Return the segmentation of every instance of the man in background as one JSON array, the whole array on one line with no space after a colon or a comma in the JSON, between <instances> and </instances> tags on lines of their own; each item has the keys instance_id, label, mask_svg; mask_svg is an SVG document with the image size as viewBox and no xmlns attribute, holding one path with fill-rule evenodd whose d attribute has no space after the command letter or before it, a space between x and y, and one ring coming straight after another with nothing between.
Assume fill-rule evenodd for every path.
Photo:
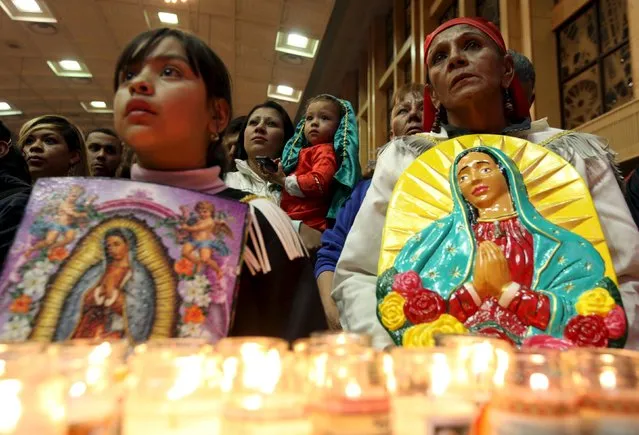
<instances>
[{"instance_id":1,"label":"man in background","mask_svg":"<svg viewBox=\"0 0 639 435\"><path fill-rule=\"evenodd\" d=\"M113 130L105 128L99 128L89 132L86 137L85 143L90 172L92 176L105 177L114 177L121 162L122 154L122 142Z\"/></svg>"}]
</instances>

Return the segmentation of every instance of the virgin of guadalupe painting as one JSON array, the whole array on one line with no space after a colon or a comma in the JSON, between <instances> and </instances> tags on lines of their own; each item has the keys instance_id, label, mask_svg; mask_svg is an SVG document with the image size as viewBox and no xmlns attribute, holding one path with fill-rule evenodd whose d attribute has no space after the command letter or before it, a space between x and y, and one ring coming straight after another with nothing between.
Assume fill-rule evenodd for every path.
<instances>
[{"instance_id":1,"label":"virgin of guadalupe painting","mask_svg":"<svg viewBox=\"0 0 639 435\"><path fill-rule=\"evenodd\" d=\"M435 335L471 333L501 338L516 346L558 341L571 346L623 347L626 334L626 319L607 247L592 201L584 182L569 164L551 152L524 140L495 136L467 136L445 142L426 152L402 175L391 200L383 239L377 293L379 319L397 345L409 346L433 346Z\"/></svg>"},{"instance_id":2,"label":"virgin of guadalupe painting","mask_svg":"<svg viewBox=\"0 0 639 435\"><path fill-rule=\"evenodd\" d=\"M0 341L92 339L129 339L136 342L157 338L174 337L202 338L214 342L227 335L232 325L234 303L246 240L249 209L247 204L183 189L125 180L64 177L37 180L22 222L0 276Z\"/></svg>"},{"instance_id":3,"label":"virgin of guadalupe painting","mask_svg":"<svg viewBox=\"0 0 639 435\"><path fill-rule=\"evenodd\" d=\"M175 294L177 281L172 271L171 262L163 246L144 223L132 217L107 219L92 230L82 239L54 277L35 324L32 334L34 338L51 338L47 335L55 323L54 341L82 338L117 339L130 338L137 342L146 340L152 335L156 337L168 337L172 335L175 323L176 301ZM161 305L156 304L156 292L160 293Z\"/></svg>"}]
</instances>

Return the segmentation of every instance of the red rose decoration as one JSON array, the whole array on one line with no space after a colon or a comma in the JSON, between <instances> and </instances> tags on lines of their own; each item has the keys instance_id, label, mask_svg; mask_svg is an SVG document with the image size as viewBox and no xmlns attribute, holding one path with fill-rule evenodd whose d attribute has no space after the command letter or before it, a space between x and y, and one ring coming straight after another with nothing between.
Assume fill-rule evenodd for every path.
<instances>
[{"instance_id":1,"label":"red rose decoration","mask_svg":"<svg viewBox=\"0 0 639 435\"><path fill-rule=\"evenodd\" d=\"M566 326L564 332L564 336L576 345L580 347L607 347L609 332L603 318L594 314L585 316L578 315L571 319Z\"/></svg>"},{"instance_id":2,"label":"red rose decoration","mask_svg":"<svg viewBox=\"0 0 639 435\"><path fill-rule=\"evenodd\" d=\"M413 271L407 271L409 272L402 273L395 275L392 287L392 291L393 290L401 294L405 298L409 296L414 291L422 289L422 283L421 278L417 272Z\"/></svg>"},{"instance_id":3,"label":"red rose decoration","mask_svg":"<svg viewBox=\"0 0 639 435\"><path fill-rule=\"evenodd\" d=\"M434 292L429 290L424 289L417 292L413 292L407 296L407 300L404 306L404 313L409 320L411 322L416 325L418 324L431 322L435 320L446 311L446 307L445 302L441 296Z\"/></svg>"},{"instance_id":4,"label":"red rose decoration","mask_svg":"<svg viewBox=\"0 0 639 435\"><path fill-rule=\"evenodd\" d=\"M627 321L625 313L622 307L617 304L608 314L604 319L604 322L608 330L609 334L608 338L613 339L618 339L622 337L626 331L627 327Z\"/></svg>"}]
</instances>

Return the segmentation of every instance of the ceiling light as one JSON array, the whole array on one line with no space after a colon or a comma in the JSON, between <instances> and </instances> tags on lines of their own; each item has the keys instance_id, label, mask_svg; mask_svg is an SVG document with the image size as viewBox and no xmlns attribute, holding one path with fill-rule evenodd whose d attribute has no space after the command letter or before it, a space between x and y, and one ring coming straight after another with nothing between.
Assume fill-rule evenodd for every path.
<instances>
[{"instance_id":1,"label":"ceiling light","mask_svg":"<svg viewBox=\"0 0 639 435\"><path fill-rule=\"evenodd\" d=\"M178 24L179 20L177 15L173 13L163 12L158 12L158 17L161 22L167 24Z\"/></svg>"},{"instance_id":2,"label":"ceiling light","mask_svg":"<svg viewBox=\"0 0 639 435\"><path fill-rule=\"evenodd\" d=\"M294 90L292 87L284 85L278 85L276 89L276 92L283 95L288 96L292 96L294 91Z\"/></svg>"},{"instance_id":3,"label":"ceiling light","mask_svg":"<svg viewBox=\"0 0 639 435\"><path fill-rule=\"evenodd\" d=\"M0 101L0 116L18 115L22 115L22 111L15 109L12 105L5 101Z\"/></svg>"},{"instance_id":4,"label":"ceiling light","mask_svg":"<svg viewBox=\"0 0 639 435\"><path fill-rule=\"evenodd\" d=\"M12 0L13 3L18 10L22 12L31 13L43 13L41 8L36 0Z\"/></svg>"},{"instance_id":5,"label":"ceiling light","mask_svg":"<svg viewBox=\"0 0 639 435\"><path fill-rule=\"evenodd\" d=\"M289 33L287 39L287 44L293 47L295 47L303 49L307 48L309 42L308 38L302 35L294 33Z\"/></svg>"},{"instance_id":6,"label":"ceiling light","mask_svg":"<svg viewBox=\"0 0 639 435\"><path fill-rule=\"evenodd\" d=\"M94 100L89 102L81 102L80 105L86 112L91 113L97 113L101 114L108 113L113 113L113 110L107 107L107 102L98 100Z\"/></svg>"},{"instance_id":7,"label":"ceiling light","mask_svg":"<svg viewBox=\"0 0 639 435\"><path fill-rule=\"evenodd\" d=\"M81 71L82 68L78 61L72 60L63 60L58 62L61 68L67 71Z\"/></svg>"},{"instance_id":8,"label":"ceiling light","mask_svg":"<svg viewBox=\"0 0 639 435\"><path fill-rule=\"evenodd\" d=\"M69 59L63 59L65 60L55 61L50 60L46 62L50 68L57 76L64 77L73 77L88 78L92 77L92 75L85 64L80 61Z\"/></svg>"},{"instance_id":9,"label":"ceiling light","mask_svg":"<svg viewBox=\"0 0 639 435\"><path fill-rule=\"evenodd\" d=\"M51 11L47 6L44 0L0 0L0 6L12 20L19 21L54 23L58 22Z\"/></svg>"},{"instance_id":10,"label":"ceiling light","mask_svg":"<svg viewBox=\"0 0 639 435\"><path fill-rule=\"evenodd\" d=\"M165 0L165 3L170 4L174 4L178 3L178 0ZM180 0L182 4L187 2L187 0Z\"/></svg>"},{"instance_id":11,"label":"ceiling light","mask_svg":"<svg viewBox=\"0 0 639 435\"><path fill-rule=\"evenodd\" d=\"M296 103L300 101L302 93L302 91L293 88L289 86L283 85L273 85L269 84L267 92L267 97Z\"/></svg>"},{"instance_id":12,"label":"ceiling light","mask_svg":"<svg viewBox=\"0 0 639 435\"><path fill-rule=\"evenodd\" d=\"M275 50L280 52L311 58L315 57L319 44L319 40L306 37L298 33L290 32L292 33L278 32L277 34Z\"/></svg>"}]
</instances>

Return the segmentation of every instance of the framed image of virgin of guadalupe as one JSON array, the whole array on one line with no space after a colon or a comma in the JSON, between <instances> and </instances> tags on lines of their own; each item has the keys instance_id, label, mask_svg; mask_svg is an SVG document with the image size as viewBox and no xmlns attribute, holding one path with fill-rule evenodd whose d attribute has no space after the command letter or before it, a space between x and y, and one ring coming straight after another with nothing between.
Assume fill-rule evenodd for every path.
<instances>
[{"instance_id":1,"label":"framed image of virgin of guadalupe","mask_svg":"<svg viewBox=\"0 0 639 435\"><path fill-rule=\"evenodd\" d=\"M155 338L180 337L198 337L215 341L227 335L231 324L242 251L245 243L248 205L238 202L182 189L124 180L92 178L50 178L37 181L0 278L0 341L19 341L23 340L58 341L73 339L130 339L137 342Z\"/></svg>"},{"instance_id":2,"label":"framed image of virgin of guadalupe","mask_svg":"<svg viewBox=\"0 0 639 435\"><path fill-rule=\"evenodd\" d=\"M470 135L443 142L422 154L400 177L390 200L382 242L377 289L378 318L398 346L433 346L437 334L474 334L498 337L514 345L624 347L627 323L609 251L587 186L573 167L551 151L521 139L492 135Z\"/></svg>"}]
</instances>

